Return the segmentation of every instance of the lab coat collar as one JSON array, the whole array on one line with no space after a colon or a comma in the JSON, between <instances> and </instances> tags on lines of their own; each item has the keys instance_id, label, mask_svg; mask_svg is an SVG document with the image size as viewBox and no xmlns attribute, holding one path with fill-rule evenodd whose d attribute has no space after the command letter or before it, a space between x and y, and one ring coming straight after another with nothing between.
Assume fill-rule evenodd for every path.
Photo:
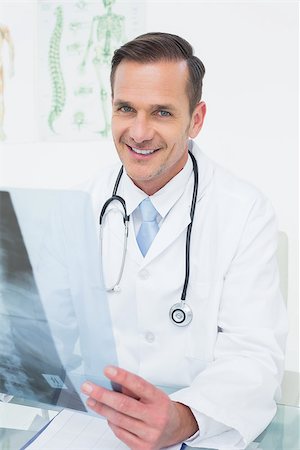
<instances>
[{"instance_id":1,"label":"lab coat collar","mask_svg":"<svg viewBox=\"0 0 300 450\"><path fill-rule=\"evenodd\" d=\"M192 164L190 156L185 165L181 171L162 188L154 194L151 198L152 203L162 218L165 218L171 209L183 194L190 177L192 176L192 170L193 172Z\"/></svg>"},{"instance_id":2,"label":"lab coat collar","mask_svg":"<svg viewBox=\"0 0 300 450\"><path fill-rule=\"evenodd\" d=\"M135 185L124 169L123 173L117 193L125 200L127 209L127 215L131 215L138 206L148 195Z\"/></svg>"},{"instance_id":3,"label":"lab coat collar","mask_svg":"<svg viewBox=\"0 0 300 450\"><path fill-rule=\"evenodd\" d=\"M162 219L165 217L183 193L190 177L192 174L192 165L191 158L189 157L183 169L168 183L162 188L150 197L153 204ZM121 196L125 199L127 207L127 212L130 216L142 201L147 197L147 194L137 187L126 173L125 171L121 180L120 190Z\"/></svg>"},{"instance_id":4,"label":"lab coat collar","mask_svg":"<svg viewBox=\"0 0 300 450\"><path fill-rule=\"evenodd\" d=\"M205 193L208 186L212 180L214 174L215 168L215 163L211 160L204 154L200 148L194 141L190 140L189 143L189 149L196 159L198 167L199 181L197 197L197 202L199 202Z\"/></svg>"}]
</instances>

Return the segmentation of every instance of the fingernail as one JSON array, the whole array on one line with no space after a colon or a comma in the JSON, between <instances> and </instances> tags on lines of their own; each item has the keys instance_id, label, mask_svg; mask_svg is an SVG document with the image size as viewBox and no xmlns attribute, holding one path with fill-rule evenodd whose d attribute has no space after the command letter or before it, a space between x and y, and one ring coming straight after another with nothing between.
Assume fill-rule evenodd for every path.
<instances>
[{"instance_id":1,"label":"fingernail","mask_svg":"<svg viewBox=\"0 0 300 450\"><path fill-rule=\"evenodd\" d=\"M81 388L84 393L86 394L90 394L93 390L93 388L91 384L87 382L85 382L82 386Z\"/></svg>"},{"instance_id":2,"label":"fingernail","mask_svg":"<svg viewBox=\"0 0 300 450\"><path fill-rule=\"evenodd\" d=\"M112 366L109 366L105 368L105 374L113 377L117 375L117 370L116 368Z\"/></svg>"}]
</instances>

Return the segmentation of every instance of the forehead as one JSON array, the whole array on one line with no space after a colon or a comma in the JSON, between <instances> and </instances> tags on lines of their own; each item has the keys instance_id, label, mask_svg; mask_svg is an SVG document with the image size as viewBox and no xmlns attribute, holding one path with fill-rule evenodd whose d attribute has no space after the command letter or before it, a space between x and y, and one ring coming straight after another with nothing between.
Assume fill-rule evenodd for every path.
<instances>
[{"instance_id":1,"label":"forehead","mask_svg":"<svg viewBox=\"0 0 300 450\"><path fill-rule=\"evenodd\" d=\"M139 99L151 103L170 103L179 104L183 102L188 102L187 92L188 70L186 61L161 61L150 63L140 63L133 61L123 60L116 69L113 87L113 94L114 100L121 99L128 101L138 100Z\"/></svg>"}]
</instances>

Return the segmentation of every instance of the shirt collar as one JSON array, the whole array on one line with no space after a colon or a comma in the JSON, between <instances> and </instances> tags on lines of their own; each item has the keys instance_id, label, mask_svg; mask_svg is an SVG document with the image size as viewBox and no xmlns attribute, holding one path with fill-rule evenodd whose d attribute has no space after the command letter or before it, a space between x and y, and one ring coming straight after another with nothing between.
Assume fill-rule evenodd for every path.
<instances>
[{"instance_id":1,"label":"shirt collar","mask_svg":"<svg viewBox=\"0 0 300 450\"><path fill-rule=\"evenodd\" d=\"M154 206L162 218L166 216L170 210L179 199L183 193L193 170L193 168L190 156L189 155L187 162L181 171L174 177L162 188L150 197ZM124 170L120 185L120 193L126 201L127 209L127 213L129 216L148 195L136 186Z\"/></svg>"}]
</instances>

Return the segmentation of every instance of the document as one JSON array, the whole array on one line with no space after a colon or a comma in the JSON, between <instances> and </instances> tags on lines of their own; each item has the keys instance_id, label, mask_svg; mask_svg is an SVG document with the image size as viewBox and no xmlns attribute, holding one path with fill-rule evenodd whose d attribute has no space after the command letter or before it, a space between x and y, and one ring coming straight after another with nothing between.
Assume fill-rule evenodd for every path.
<instances>
[{"instance_id":1,"label":"document","mask_svg":"<svg viewBox=\"0 0 300 450\"><path fill-rule=\"evenodd\" d=\"M129 450L127 446L116 438L104 419L87 415L69 410L62 410L50 423L38 437L28 446L22 448L28 450L99 450ZM181 443L168 448L168 450L179 450L181 447Z\"/></svg>"}]
</instances>

